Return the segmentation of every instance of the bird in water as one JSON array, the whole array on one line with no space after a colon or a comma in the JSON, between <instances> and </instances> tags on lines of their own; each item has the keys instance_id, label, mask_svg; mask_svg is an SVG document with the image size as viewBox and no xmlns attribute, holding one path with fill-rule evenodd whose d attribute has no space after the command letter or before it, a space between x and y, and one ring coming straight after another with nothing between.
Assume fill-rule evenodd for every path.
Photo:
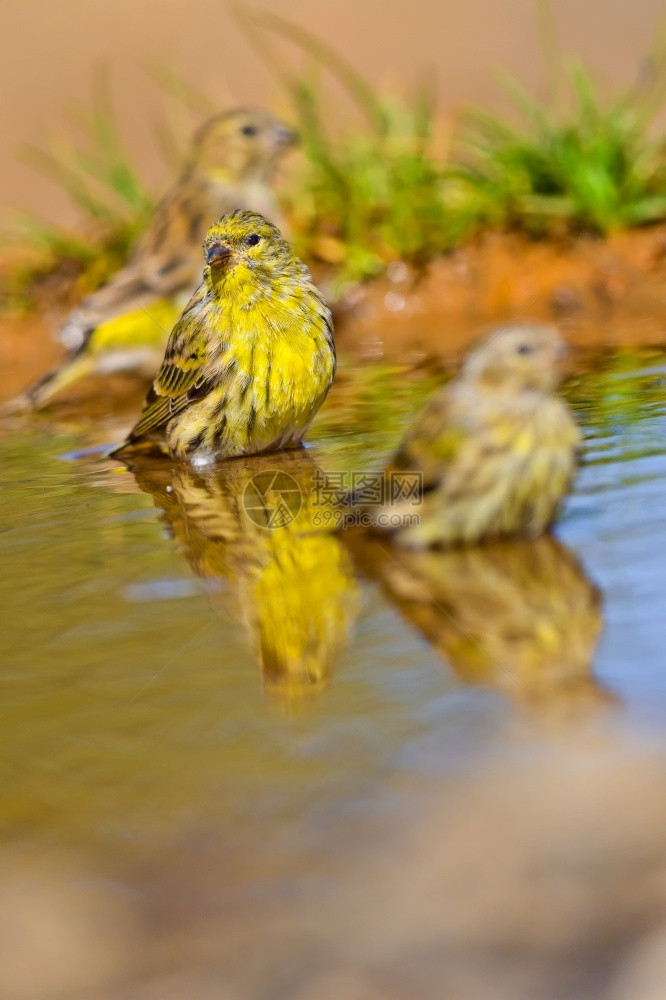
<instances>
[{"instance_id":1,"label":"bird in water","mask_svg":"<svg viewBox=\"0 0 666 1000\"><path fill-rule=\"evenodd\" d=\"M271 183L278 163L285 151L296 143L297 135L268 111L260 109L240 109L221 114L207 121L195 134L182 174L158 204L146 230L135 246L126 265L101 288L84 299L69 315L58 336L70 353L62 364L28 388L16 403L21 408L42 409L56 395L84 377L134 370L152 378L160 363L169 330L196 287L200 272L201 244L212 221L239 208L255 210L279 224L281 220Z\"/></svg>"},{"instance_id":2,"label":"bird in water","mask_svg":"<svg viewBox=\"0 0 666 1000\"><path fill-rule=\"evenodd\" d=\"M562 378L566 345L554 328L535 325L513 325L489 336L470 355L460 371L432 401L412 425L386 471L389 484L394 476L410 471L421 477L419 506L391 502L367 510L377 529L391 531L397 544L412 548L474 544L490 538L514 534L535 538L549 528L575 473L581 437L569 406L554 392Z\"/></svg>"},{"instance_id":3,"label":"bird in water","mask_svg":"<svg viewBox=\"0 0 666 1000\"><path fill-rule=\"evenodd\" d=\"M114 455L156 440L165 443L172 457L200 466L223 459L298 446L329 390L335 370L335 353L331 313L307 270L274 224L254 212L236 211L212 226L204 243L204 278L170 335L163 363L148 393L139 420Z\"/></svg>"}]
</instances>

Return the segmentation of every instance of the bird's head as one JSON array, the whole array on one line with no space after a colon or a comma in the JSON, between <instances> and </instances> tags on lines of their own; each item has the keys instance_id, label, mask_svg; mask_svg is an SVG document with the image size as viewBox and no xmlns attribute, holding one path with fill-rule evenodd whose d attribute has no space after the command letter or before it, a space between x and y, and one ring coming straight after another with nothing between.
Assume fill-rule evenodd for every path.
<instances>
[{"instance_id":1,"label":"bird's head","mask_svg":"<svg viewBox=\"0 0 666 1000\"><path fill-rule=\"evenodd\" d=\"M231 183L250 181L268 181L283 153L298 142L298 134L267 110L250 108L230 111L210 119L199 130L193 139L192 160L195 167L207 175Z\"/></svg>"},{"instance_id":2,"label":"bird's head","mask_svg":"<svg viewBox=\"0 0 666 1000\"><path fill-rule=\"evenodd\" d=\"M298 263L289 245L276 226L258 213L245 210L238 210L223 217L210 228L204 242L205 267L204 272L205 280L213 285L227 284L231 278L239 288L252 288L261 283L271 287L278 278L292 273Z\"/></svg>"},{"instance_id":3,"label":"bird's head","mask_svg":"<svg viewBox=\"0 0 666 1000\"><path fill-rule=\"evenodd\" d=\"M565 359L568 353L567 345L554 328L535 324L517 324L505 328L491 335L481 342L468 358L463 367L463 379L480 384L487 388L515 393L525 390L551 392L562 379Z\"/></svg>"}]
</instances>

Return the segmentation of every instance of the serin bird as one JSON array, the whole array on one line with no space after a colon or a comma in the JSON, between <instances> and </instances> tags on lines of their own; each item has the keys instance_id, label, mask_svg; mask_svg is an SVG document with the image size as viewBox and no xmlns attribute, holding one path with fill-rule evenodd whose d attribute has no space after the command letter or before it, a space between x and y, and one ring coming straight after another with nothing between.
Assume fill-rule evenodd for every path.
<instances>
[{"instance_id":1,"label":"serin bird","mask_svg":"<svg viewBox=\"0 0 666 1000\"><path fill-rule=\"evenodd\" d=\"M554 393L561 378L566 346L555 329L533 325L515 325L492 335L469 356L458 375L439 393L409 429L402 444L387 470L390 484L391 474L408 470L422 474L422 502L419 508L397 504L369 510L378 528L404 513L416 514L418 522L392 528L397 543L418 549L434 545L474 544L493 537L515 534L536 538L550 526L575 472L581 436L568 405Z\"/></svg>"},{"instance_id":2,"label":"serin bird","mask_svg":"<svg viewBox=\"0 0 666 1000\"><path fill-rule=\"evenodd\" d=\"M157 206L147 229L132 251L127 265L74 309L59 332L59 338L71 352L63 364L27 389L22 401L33 408L42 408L57 394L85 376L135 370L152 377L159 366L168 333L197 284L200 272L201 245L210 225L222 215L238 209L252 209L279 223L279 210L270 185L279 159L296 140L296 133L263 109L240 109L211 118L195 135L182 173Z\"/></svg>"},{"instance_id":3,"label":"serin bird","mask_svg":"<svg viewBox=\"0 0 666 1000\"><path fill-rule=\"evenodd\" d=\"M212 226L204 242L204 279L172 331L162 365L147 396L141 416L125 442L113 454L156 438L164 440L172 456L199 466L219 460L298 446L329 390L336 367L331 313L305 267L273 224L256 213L238 210Z\"/></svg>"}]
</instances>

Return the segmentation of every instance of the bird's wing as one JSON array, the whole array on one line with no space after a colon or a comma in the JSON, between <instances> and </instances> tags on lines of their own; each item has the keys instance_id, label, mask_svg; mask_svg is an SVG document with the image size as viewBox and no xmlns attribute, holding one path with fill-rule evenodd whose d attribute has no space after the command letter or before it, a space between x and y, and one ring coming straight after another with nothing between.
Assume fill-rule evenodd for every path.
<instances>
[{"instance_id":1,"label":"bird's wing","mask_svg":"<svg viewBox=\"0 0 666 1000\"><path fill-rule=\"evenodd\" d=\"M96 328L102 323L112 320L121 315L141 309L152 304L160 296L155 287L151 286L134 265L128 264L97 291L86 297L69 315L59 331L58 336L62 343L72 351L79 352L85 348Z\"/></svg>"},{"instance_id":2,"label":"bird's wing","mask_svg":"<svg viewBox=\"0 0 666 1000\"><path fill-rule=\"evenodd\" d=\"M422 474L423 490L442 482L447 470L459 455L461 450L470 439L469 415L461 411L448 388L441 391L409 428L399 449L392 459L389 467L391 471L418 471Z\"/></svg>"},{"instance_id":3,"label":"bird's wing","mask_svg":"<svg viewBox=\"0 0 666 1000\"><path fill-rule=\"evenodd\" d=\"M181 411L191 402L205 393L217 375L210 368L210 338L206 328L208 313L205 301L207 293L206 285L202 284L197 290L170 335L163 362L148 393L140 419L130 433L128 443L134 442L164 427L173 415ZM216 348L216 358L220 353L219 342Z\"/></svg>"},{"instance_id":4,"label":"bird's wing","mask_svg":"<svg viewBox=\"0 0 666 1000\"><path fill-rule=\"evenodd\" d=\"M126 265L109 279L107 283L84 299L69 315L58 336L71 349L82 349L97 326L120 315L145 307L158 298L170 298L194 287L202 261L201 245L208 227L214 220L211 216L210 195L204 181L193 175L184 178L171 188L157 206L145 232L135 246Z\"/></svg>"},{"instance_id":5,"label":"bird's wing","mask_svg":"<svg viewBox=\"0 0 666 1000\"><path fill-rule=\"evenodd\" d=\"M141 275L145 283L161 295L167 296L180 291L192 279L191 275L201 263L201 245L208 229L214 220L209 187L204 178L195 173L189 173L170 189L158 204L147 228L133 250L130 263Z\"/></svg>"}]
</instances>

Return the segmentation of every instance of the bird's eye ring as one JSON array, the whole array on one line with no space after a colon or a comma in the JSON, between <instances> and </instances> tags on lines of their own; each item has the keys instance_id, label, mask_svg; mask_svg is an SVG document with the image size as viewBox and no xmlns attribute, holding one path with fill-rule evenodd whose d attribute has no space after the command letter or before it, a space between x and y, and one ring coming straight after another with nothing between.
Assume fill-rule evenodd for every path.
<instances>
[{"instance_id":1,"label":"bird's eye ring","mask_svg":"<svg viewBox=\"0 0 666 1000\"><path fill-rule=\"evenodd\" d=\"M245 243L249 246L254 246L258 244L260 240L260 236L256 233L252 233L247 236Z\"/></svg>"},{"instance_id":2,"label":"bird's eye ring","mask_svg":"<svg viewBox=\"0 0 666 1000\"><path fill-rule=\"evenodd\" d=\"M251 137L256 135L258 131L257 126L249 124L241 127L240 131L244 136Z\"/></svg>"},{"instance_id":3,"label":"bird's eye ring","mask_svg":"<svg viewBox=\"0 0 666 1000\"><path fill-rule=\"evenodd\" d=\"M527 344L523 343L518 345L516 349L516 353L524 355L527 354L532 353L533 348Z\"/></svg>"}]
</instances>

